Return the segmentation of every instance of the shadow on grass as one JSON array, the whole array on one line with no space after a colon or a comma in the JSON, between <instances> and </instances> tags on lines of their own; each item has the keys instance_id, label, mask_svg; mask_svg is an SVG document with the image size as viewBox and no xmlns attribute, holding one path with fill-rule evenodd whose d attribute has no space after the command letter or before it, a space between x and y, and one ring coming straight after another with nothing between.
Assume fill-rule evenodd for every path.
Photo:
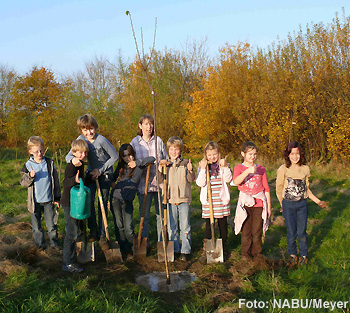
<instances>
[{"instance_id":1,"label":"shadow on grass","mask_svg":"<svg viewBox=\"0 0 350 313\"><path fill-rule=\"evenodd\" d=\"M321 209L314 203L309 204L309 224L312 223L313 225L310 234L308 235L309 249L312 256L317 250L318 250L322 243L325 238L327 238L330 231L333 228L335 220L340 217L350 202L350 196L339 191L339 188L345 184L345 180L338 181L336 182L325 179L321 179L319 185L323 186L322 189L324 190L322 200L329 201L328 207ZM333 186L329 192L323 187L328 186ZM319 188L318 186L313 187L315 190Z\"/></svg>"}]
</instances>

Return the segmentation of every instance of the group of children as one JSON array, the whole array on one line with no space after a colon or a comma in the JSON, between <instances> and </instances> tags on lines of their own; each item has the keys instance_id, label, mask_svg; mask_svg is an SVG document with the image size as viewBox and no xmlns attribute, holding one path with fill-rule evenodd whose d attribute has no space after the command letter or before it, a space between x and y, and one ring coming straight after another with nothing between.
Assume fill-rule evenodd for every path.
<instances>
[{"instance_id":1,"label":"group of children","mask_svg":"<svg viewBox=\"0 0 350 313\"><path fill-rule=\"evenodd\" d=\"M139 204L139 216L141 216L143 200L145 196L145 186L148 186L145 213L145 221L142 236L148 238L148 228L151 204L154 199L157 222L158 241L162 240L161 235L161 221L159 211L155 160L159 159L159 183L163 182L163 175L167 175L168 184L166 192L168 231L169 240L174 241L174 252L178 254L180 260L187 260L191 252L191 226L190 222L191 182L195 181L201 189L202 216L205 220L205 237L211 240L209 202L212 202L213 211L223 243L223 251L227 253L227 241L228 229L227 218L230 214L230 191L228 183L238 186L239 194L234 223L235 234L241 233L241 253L243 258L256 258L262 255L262 236L268 228L271 214L271 200L265 167L255 164L258 149L254 143L250 142L243 143L241 151L242 163L235 166L232 172L226 159L222 157L219 145L213 141L207 142L196 176L191 160L183 159L182 154L184 144L178 136L169 138L166 147L160 137L154 138L154 118L147 114L139 119L137 135L130 143L121 145L119 155L111 143L104 137L97 133L98 125L95 119L88 113L78 118L77 124L81 134L72 144L70 152L66 156L67 165L65 171L62 198L57 172L52 161L44 156L44 143L40 137L32 136L28 141L28 150L31 156L21 171L21 185L28 188L28 209L31 213L33 234L36 245L41 249L45 249L44 233L41 226L41 216L43 212L52 248L58 249L57 223L55 205L63 206L65 217L65 237L63 247L63 270L72 273L84 271L75 262L76 255L75 243L81 231L80 223L70 215L70 189L79 182L79 178L84 178L84 183L91 189L91 214L88 220L91 241L99 240L103 242L106 236L102 221L102 209L108 208L108 199L115 224L115 235L124 257L131 257L134 236L133 213L133 201L137 193ZM306 199L309 198L323 208L328 204L314 196L309 188L310 169L306 164L303 150L298 142L292 141L284 152L285 163L277 170L276 191L286 223L288 252L290 256L289 263L294 265L307 263L308 248L306 230L308 210ZM95 201L96 185L100 186L104 206L98 206L98 227L94 205ZM208 200L207 171L209 172L212 201ZM146 166L150 166L150 174L146 183ZM298 236L300 257L298 259L296 241ZM113 166L119 157L119 162L113 173ZM83 163L87 158L88 164L85 172ZM165 165L166 172L161 171Z\"/></svg>"}]
</instances>

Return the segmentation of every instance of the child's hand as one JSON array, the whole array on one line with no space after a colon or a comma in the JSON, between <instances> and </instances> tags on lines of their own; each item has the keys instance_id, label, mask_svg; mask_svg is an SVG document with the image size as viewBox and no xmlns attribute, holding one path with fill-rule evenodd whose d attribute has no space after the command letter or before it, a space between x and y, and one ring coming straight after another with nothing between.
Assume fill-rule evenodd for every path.
<instances>
[{"instance_id":1,"label":"child's hand","mask_svg":"<svg viewBox=\"0 0 350 313\"><path fill-rule=\"evenodd\" d=\"M220 160L219 162L219 166L222 167L228 167L227 158L228 157L226 154L225 158Z\"/></svg>"},{"instance_id":2,"label":"child's hand","mask_svg":"<svg viewBox=\"0 0 350 313\"><path fill-rule=\"evenodd\" d=\"M35 176L35 172L32 167L31 165L30 177L34 178Z\"/></svg>"},{"instance_id":3,"label":"child's hand","mask_svg":"<svg viewBox=\"0 0 350 313\"><path fill-rule=\"evenodd\" d=\"M248 169L246 170L248 174L255 174L257 170L257 165L255 164L252 166L248 167Z\"/></svg>"},{"instance_id":4,"label":"child's hand","mask_svg":"<svg viewBox=\"0 0 350 313\"><path fill-rule=\"evenodd\" d=\"M79 170L78 170L76 175L75 178L75 182L79 184L80 183L79 176Z\"/></svg>"},{"instance_id":5,"label":"child's hand","mask_svg":"<svg viewBox=\"0 0 350 313\"><path fill-rule=\"evenodd\" d=\"M136 166L136 162L134 161L130 161L128 164L129 167L131 168L135 168Z\"/></svg>"},{"instance_id":6,"label":"child's hand","mask_svg":"<svg viewBox=\"0 0 350 313\"><path fill-rule=\"evenodd\" d=\"M159 165L162 166L167 165L167 163L168 163L166 159L163 159L159 161Z\"/></svg>"},{"instance_id":7,"label":"child's hand","mask_svg":"<svg viewBox=\"0 0 350 313\"><path fill-rule=\"evenodd\" d=\"M205 169L206 168L208 163L206 159L202 159L199 163L199 165L201 169Z\"/></svg>"},{"instance_id":8,"label":"child's hand","mask_svg":"<svg viewBox=\"0 0 350 313\"><path fill-rule=\"evenodd\" d=\"M187 170L192 173L193 170L193 166L190 158L189 161L187 165Z\"/></svg>"},{"instance_id":9,"label":"child's hand","mask_svg":"<svg viewBox=\"0 0 350 313\"><path fill-rule=\"evenodd\" d=\"M101 175L98 169L97 168L95 169L91 172L92 179L94 180L99 179L97 178Z\"/></svg>"},{"instance_id":10,"label":"child's hand","mask_svg":"<svg viewBox=\"0 0 350 313\"><path fill-rule=\"evenodd\" d=\"M82 165L82 162L76 157L74 157L71 161L72 164L76 167L78 167Z\"/></svg>"},{"instance_id":11,"label":"child's hand","mask_svg":"<svg viewBox=\"0 0 350 313\"><path fill-rule=\"evenodd\" d=\"M325 208L327 206L329 202L323 201L319 201L321 202L317 203L321 208Z\"/></svg>"}]
</instances>

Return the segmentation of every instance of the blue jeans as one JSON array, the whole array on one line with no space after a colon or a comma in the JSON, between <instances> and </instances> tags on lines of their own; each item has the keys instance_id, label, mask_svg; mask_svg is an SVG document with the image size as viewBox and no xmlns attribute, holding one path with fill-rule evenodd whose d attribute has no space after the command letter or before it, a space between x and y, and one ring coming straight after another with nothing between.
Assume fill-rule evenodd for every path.
<instances>
[{"instance_id":1,"label":"blue jeans","mask_svg":"<svg viewBox=\"0 0 350 313\"><path fill-rule=\"evenodd\" d=\"M70 208L68 207L63 207L64 211L65 223L65 235L63 247L63 264L66 264L65 265L74 263L74 262L76 255L76 240L78 235L79 227L79 220L73 218L70 214Z\"/></svg>"},{"instance_id":2,"label":"blue jeans","mask_svg":"<svg viewBox=\"0 0 350 313\"><path fill-rule=\"evenodd\" d=\"M298 236L300 256L308 256L308 251L307 234L306 232L307 226L308 208L306 199L298 201L290 201L283 198L282 204L283 214L287 228L287 241L288 251L289 255L297 255L297 248L296 239Z\"/></svg>"},{"instance_id":3,"label":"blue jeans","mask_svg":"<svg viewBox=\"0 0 350 313\"><path fill-rule=\"evenodd\" d=\"M147 238L147 242L149 242L148 239L148 232L149 234L148 228L150 216L150 209L152 204L152 200L154 199L157 224L157 233L158 241L161 241L161 224L159 212L158 193L156 192L148 192L146 206L144 224L143 232L142 233L142 237ZM138 193L139 207L139 222L141 217L142 211L142 206L144 195L145 194L142 194Z\"/></svg>"},{"instance_id":4,"label":"blue jeans","mask_svg":"<svg viewBox=\"0 0 350 313\"><path fill-rule=\"evenodd\" d=\"M133 205L132 201L125 201L122 199L111 198L111 210L114 217L115 225L115 231L116 239L119 243L122 252L131 252L133 243L134 235L134 227L132 219L133 219Z\"/></svg>"},{"instance_id":5,"label":"blue jeans","mask_svg":"<svg viewBox=\"0 0 350 313\"><path fill-rule=\"evenodd\" d=\"M178 253L180 252L184 254L191 254L191 236L190 213L190 207L189 203L184 202L177 205L173 204L168 204L168 211L167 220L168 224L169 240L174 242L174 252ZM180 225L181 251L180 248L179 233L178 231Z\"/></svg>"},{"instance_id":6,"label":"blue jeans","mask_svg":"<svg viewBox=\"0 0 350 313\"><path fill-rule=\"evenodd\" d=\"M98 232L97 230L97 226L95 206L95 199L97 188L96 183L94 182L88 186L91 191L91 214L88 220L88 226L90 230L90 236L92 235L97 237L99 233L99 237L106 237L105 230L102 221L102 213L100 203L98 200ZM102 199L104 207L107 220L108 220L108 199L110 187L112 182L109 176L103 174L98 178L101 190Z\"/></svg>"},{"instance_id":7,"label":"blue jeans","mask_svg":"<svg viewBox=\"0 0 350 313\"><path fill-rule=\"evenodd\" d=\"M33 235L35 243L39 247L45 247L45 241L44 232L41 225L41 218L43 214L47 229L50 240L50 246L54 247L58 245L58 239L57 226L54 221L55 215L56 214L53 202L51 200L50 202L40 203L35 203L35 208L34 213L31 213Z\"/></svg>"}]
</instances>

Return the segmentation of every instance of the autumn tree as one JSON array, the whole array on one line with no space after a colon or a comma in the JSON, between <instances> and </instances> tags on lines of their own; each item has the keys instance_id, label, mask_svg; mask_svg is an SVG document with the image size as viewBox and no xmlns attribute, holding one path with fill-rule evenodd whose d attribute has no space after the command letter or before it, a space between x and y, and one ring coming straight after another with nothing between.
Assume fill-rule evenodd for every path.
<instances>
[{"instance_id":1,"label":"autumn tree","mask_svg":"<svg viewBox=\"0 0 350 313\"><path fill-rule=\"evenodd\" d=\"M99 130L104 136L108 137L111 142L116 145L119 139L118 128L120 124L119 121L119 113L120 109L118 104L120 96L120 79L118 73L118 67L113 64L107 59L103 57L95 57L93 60L85 63L85 70L77 73L72 78L73 85L72 86L73 90L71 96L72 106L80 109L79 115L75 115L75 121L81 114L90 113L95 117L99 124Z\"/></svg>"},{"instance_id":2,"label":"autumn tree","mask_svg":"<svg viewBox=\"0 0 350 313\"><path fill-rule=\"evenodd\" d=\"M62 118L66 115L65 106L66 100L64 96L67 86L61 84L56 81L53 72L42 67L40 68L34 67L27 75L19 76L14 84L10 94L10 98L8 107L9 113L6 119L5 126L8 142L15 146L24 145L29 136L36 134L41 136L45 142L53 147L59 146L61 141L59 134L65 132L64 128L57 132L54 126L57 120Z\"/></svg>"},{"instance_id":3,"label":"autumn tree","mask_svg":"<svg viewBox=\"0 0 350 313\"><path fill-rule=\"evenodd\" d=\"M159 135L165 140L172 136L176 135L182 137L185 135L185 130L182 126L187 113L185 105L190 99L190 95L195 87L199 86L203 69L206 65L206 60L204 44L198 48L195 44L189 49L193 49L191 54L188 50L186 54L178 51L168 50L162 51L154 51L151 60L147 54L145 57L149 64L147 69L150 82L156 94L155 100L156 102L157 118L156 122ZM122 106L121 119L121 124L123 125L121 137L127 140L131 140L136 133L138 121L141 115L147 113L152 114L152 101L151 92L147 83L143 77L141 63L137 59L121 74L123 86L121 102ZM193 58L197 54L201 54L200 59Z\"/></svg>"},{"instance_id":4,"label":"autumn tree","mask_svg":"<svg viewBox=\"0 0 350 313\"><path fill-rule=\"evenodd\" d=\"M261 149L262 153L271 157L280 157L284 148L291 139L300 141L305 145L309 159L320 162L326 161L331 155L335 155L342 138L350 138L348 128L342 125L348 124L349 110L349 37L349 19L344 16L342 21L336 16L332 23L326 26L321 23L307 26L305 32L301 29L297 32L289 35L287 39L273 44L266 50L251 48L248 44L228 45L221 49L218 63L206 68L206 74L203 78L203 88L199 88L192 93L193 102L187 103L188 113L185 125L186 137L193 150L200 151L208 140L217 140L227 152L231 151L238 156L240 146L244 141L251 140L255 141Z\"/></svg>"}]
</instances>

